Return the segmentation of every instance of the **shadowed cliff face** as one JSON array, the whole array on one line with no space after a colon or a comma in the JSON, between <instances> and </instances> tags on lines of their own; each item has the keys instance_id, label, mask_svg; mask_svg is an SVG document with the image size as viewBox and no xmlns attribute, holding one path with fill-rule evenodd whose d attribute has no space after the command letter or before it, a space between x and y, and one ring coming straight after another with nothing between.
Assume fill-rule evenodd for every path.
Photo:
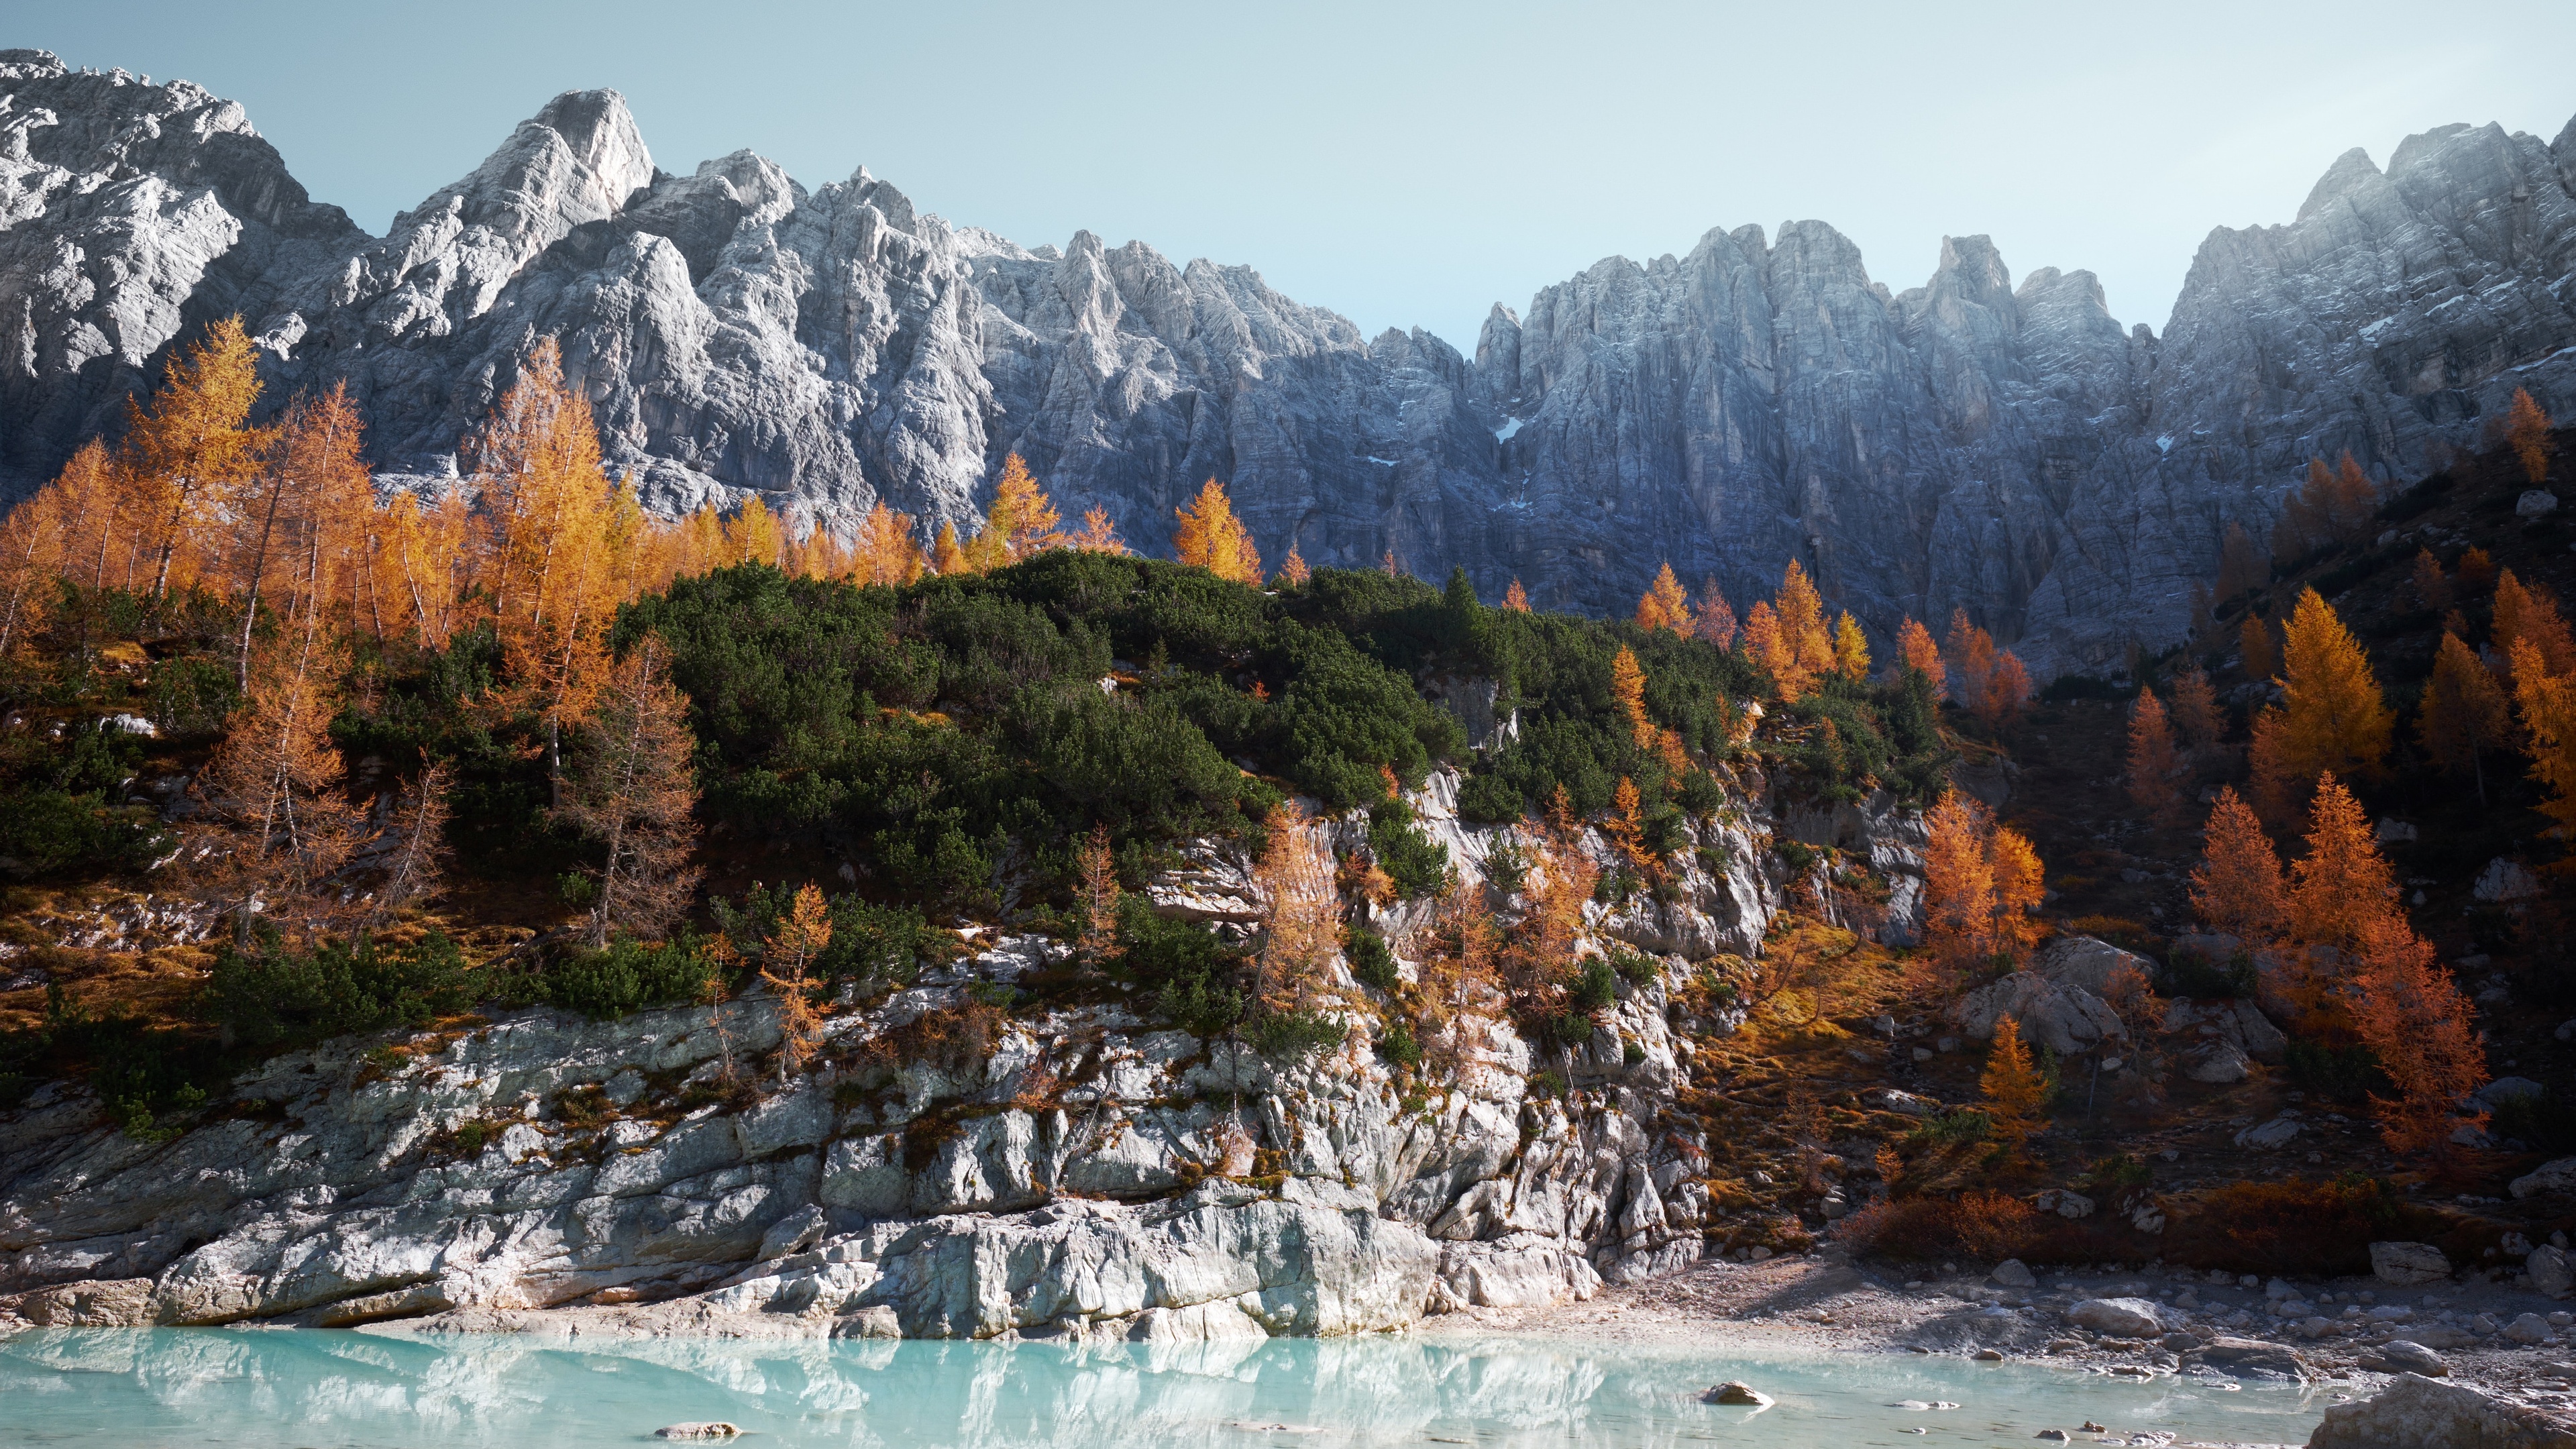
<instances>
[{"instance_id":1,"label":"shadowed cliff face","mask_svg":"<svg viewBox=\"0 0 2576 1449\"><path fill-rule=\"evenodd\" d=\"M192 86L68 72L44 52L0 52L0 469L22 490L116 418L176 336L238 310L267 347L277 394L345 378L368 412L373 456L385 472L441 474L535 337L552 333L596 405L608 453L663 510L762 491L773 505L838 524L881 498L930 520L965 520L1002 455L1022 452L1070 515L1097 503L1150 549L1201 479L1227 480L1266 557L1373 566L1385 552L1430 577L1462 563L1490 597L1517 575L1543 605L1624 612L1661 561L1740 596L1767 589L1794 556L1883 637L1904 613L1937 620L1963 605L2044 673L2090 666L2181 631L2189 580L2208 577L2229 518L2261 533L2307 457L2349 450L2384 481L2419 477L2445 449L2473 444L2519 385L2560 416L2576 406L2576 122L2555 141L2451 125L2404 142L2384 173L2358 150L2337 160L2290 225L2210 234L2162 339L2112 320L2089 272L2011 273L1984 237L1950 238L1929 284L1897 294L1869 278L1854 245L1819 221L1709 232L1686 256L1606 261L1488 319L1471 360L1423 331L1363 338L1347 320L1278 295L1253 272L1077 236L1036 251L926 215L866 171L812 193L747 151L676 176L657 170L620 97L604 90L557 97L476 170L372 237L308 198L238 108Z\"/></svg>"}]
</instances>

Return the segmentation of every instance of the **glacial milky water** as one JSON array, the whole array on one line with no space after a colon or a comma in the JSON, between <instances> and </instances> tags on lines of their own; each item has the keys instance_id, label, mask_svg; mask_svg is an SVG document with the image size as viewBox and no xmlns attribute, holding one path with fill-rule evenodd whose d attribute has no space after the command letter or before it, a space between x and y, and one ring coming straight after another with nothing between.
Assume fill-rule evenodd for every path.
<instances>
[{"instance_id":1,"label":"glacial milky water","mask_svg":"<svg viewBox=\"0 0 2576 1449\"><path fill-rule=\"evenodd\" d=\"M2040 1428L2077 1429L2088 1417L2122 1433L2163 1430L2186 1439L2302 1443L2325 1401L2288 1389L2223 1390L2197 1380L2133 1383L2047 1368L1911 1356L1727 1356L1529 1338L1285 1340L1178 1349L876 1341L578 1340L462 1335L416 1338L318 1329L35 1330L0 1342L0 1445L255 1446L261 1449L583 1449L651 1443L654 1429L680 1420L729 1420L749 1432L744 1445L1029 1449L1288 1449L1445 1444L1626 1449L1707 1442L1798 1449L1931 1445L2028 1447ZM1699 1391L1729 1377L1749 1381L1780 1401L1765 1411L1702 1405ZM1957 1402L1953 1410L1898 1407L1903 1400Z\"/></svg>"}]
</instances>

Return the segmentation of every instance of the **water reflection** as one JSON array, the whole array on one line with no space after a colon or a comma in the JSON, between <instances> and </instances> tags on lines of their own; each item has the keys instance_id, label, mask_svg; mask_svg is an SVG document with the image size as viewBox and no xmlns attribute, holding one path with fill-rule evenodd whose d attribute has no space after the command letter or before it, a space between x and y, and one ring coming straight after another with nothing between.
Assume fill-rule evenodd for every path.
<instances>
[{"instance_id":1,"label":"water reflection","mask_svg":"<svg viewBox=\"0 0 2576 1449\"><path fill-rule=\"evenodd\" d=\"M2178 1431L2185 1438L2299 1443L2322 1405L2288 1391L2225 1392L2173 1379L2138 1385L2029 1367L1913 1357L1719 1357L1537 1340L1282 1340L1172 1348L848 1341L606 1340L494 1336L400 1337L343 1330L39 1330L0 1343L0 1444L242 1445L385 1449L568 1449L647 1442L653 1428L682 1419L728 1419L778 1444L1034 1449L1465 1444L1633 1449L1757 1438L1770 1449L2031 1442L2035 1430L2098 1420L2119 1431ZM1699 1404L1699 1391L1725 1377L1749 1380L1780 1400L1766 1412ZM1904 1400L1958 1402L1956 1410L1901 1409Z\"/></svg>"}]
</instances>

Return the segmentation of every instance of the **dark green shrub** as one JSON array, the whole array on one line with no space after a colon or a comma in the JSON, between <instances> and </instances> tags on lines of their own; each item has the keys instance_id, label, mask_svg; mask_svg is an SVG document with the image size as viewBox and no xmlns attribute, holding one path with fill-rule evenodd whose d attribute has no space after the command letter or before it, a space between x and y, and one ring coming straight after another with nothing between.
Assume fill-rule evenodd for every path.
<instances>
[{"instance_id":1,"label":"dark green shrub","mask_svg":"<svg viewBox=\"0 0 2576 1449\"><path fill-rule=\"evenodd\" d=\"M2576 1111L2554 1092L2546 1090L2536 1094L2508 1097L2496 1102L2487 1129L2492 1138L2521 1142L2526 1150L2555 1154L2576 1151Z\"/></svg>"},{"instance_id":2,"label":"dark green shrub","mask_svg":"<svg viewBox=\"0 0 2576 1449\"><path fill-rule=\"evenodd\" d=\"M1348 1036L1348 1026L1338 1018L1324 1012L1287 1012L1264 1016L1253 1024L1250 1034L1252 1045L1264 1056L1285 1064L1296 1065L1340 1044Z\"/></svg>"},{"instance_id":3,"label":"dark green shrub","mask_svg":"<svg viewBox=\"0 0 2576 1449\"><path fill-rule=\"evenodd\" d=\"M1610 948L1609 962L1616 975L1633 986L1642 987L1659 978L1664 967L1661 961L1622 946L1615 945Z\"/></svg>"},{"instance_id":4,"label":"dark green shrub","mask_svg":"<svg viewBox=\"0 0 2576 1449\"><path fill-rule=\"evenodd\" d=\"M1119 931L1124 950L1116 970L1142 989L1151 1009L1172 1024L1197 1036L1213 1037L1231 1030L1243 1019L1243 1001L1234 984L1243 958L1240 949L1223 944L1210 932L1192 923L1162 919L1142 897L1131 895L1120 900Z\"/></svg>"},{"instance_id":5,"label":"dark green shrub","mask_svg":"<svg viewBox=\"0 0 2576 1449\"><path fill-rule=\"evenodd\" d=\"M1393 993L1401 985L1398 964L1392 951L1377 933L1361 926L1351 925L1343 931L1344 954L1355 978L1363 984L1383 992Z\"/></svg>"},{"instance_id":6,"label":"dark green shrub","mask_svg":"<svg viewBox=\"0 0 2576 1449\"><path fill-rule=\"evenodd\" d=\"M1409 1025L1399 1020L1388 1023L1377 1045L1377 1052L1387 1060L1407 1068L1418 1066L1423 1056L1422 1050Z\"/></svg>"},{"instance_id":7,"label":"dark green shrub","mask_svg":"<svg viewBox=\"0 0 2576 1449\"><path fill-rule=\"evenodd\" d=\"M219 1028L225 1041L257 1047L288 1046L396 1026L427 1026L438 1014L460 1010L469 1003L468 976L461 953L445 934L433 932L411 947L387 947L368 936L300 951L286 948L272 932L262 931L247 952L228 946L219 954L197 1002L200 1013Z\"/></svg>"},{"instance_id":8,"label":"dark green shrub","mask_svg":"<svg viewBox=\"0 0 2576 1449\"><path fill-rule=\"evenodd\" d=\"M1420 832L1412 808L1400 798L1383 800L1371 807L1368 841L1380 867L1385 870L1404 899L1418 899L1444 893L1454 878L1445 847Z\"/></svg>"},{"instance_id":9,"label":"dark green shrub","mask_svg":"<svg viewBox=\"0 0 2576 1449\"><path fill-rule=\"evenodd\" d=\"M1589 957L1585 962L1572 992L1572 1003L1578 1011L1588 1013L1603 1010L1616 1002L1618 975L1609 961L1599 957Z\"/></svg>"},{"instance_id":10,"label":"dark green shrub","mask_svg":"<svg viewBox=\"0 0 2576 1449\"><path fill-rule=\"evenodd\" d=\"M575 951L549 964L542 976L537 996L553 1005L601 1019L649 1007L689 1003L702 999L719 970L717 964L693 934L670 942L644 944L620 935L606 949Z\"/></svg>"}]
</instances>

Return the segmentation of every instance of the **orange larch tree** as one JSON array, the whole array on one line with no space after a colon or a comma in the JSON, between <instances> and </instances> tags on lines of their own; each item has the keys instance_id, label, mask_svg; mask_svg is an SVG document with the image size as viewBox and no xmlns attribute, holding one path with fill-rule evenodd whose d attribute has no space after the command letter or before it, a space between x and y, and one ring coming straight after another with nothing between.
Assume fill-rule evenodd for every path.
<instances>
[{"instance_id":1,"label":"orange larch tree","mask_svg":"<svg viewBox=\"0 0 2576 1449\"><path fill-rule=\"evenodd\" d=\"M1530 612L1530 606L1527 594L1520 580L1515 576L1510 582L1503 601L1503 608L1517 612Z\"/></svg>"},{"instance_id":2,"label":"orange larch tree","mask_svg":"<svg viewBox=\"0 0 2576 1449\"><path fill-rule=\"evenodd\" d=\"M1643 698L1646 676L1632 650L1623 645L1614 658L1611 683L1612 694L1631 730L1635 743L1641 748L1651 745L1656 729L1647 716Z\"/></svg>"},{"instance_id":3,"label":"orange larch tree","mask_svg":"<svg viewBox=\"0 0 2576 1449\"><path fill-rule=\"evenodd\" d=\"M2483 548L2473 547L2463 552L2456 565L2455 576L2458 594L2465 599L2483 598L2496 583L2497 569L2490 555Z\"/></svg>"},{"instance_id":4,"label":"orange larch tree","mask_svg":"<svg viewBox=\"0 0 2576 1449\"><path fill-rule=\"evenodd\" d=\"M822 1015L812 1000L808 970L831 942L833 927L825 899L820 889L809 881L798 889L786 914L764 934L759 975L772 989L779 1003L781 1034L779 1085L784 1091L792 1077L814 1055L821 1035Z\"/></svg>"},{"instance_id":5,"label":"orange larch tree","mask_svg":"<svg viewBox=\"0 0 2576 1449\"><path fill-rule=\"evenodd\" d=\"M2040 1125L2048 1091L2045 1078L2037 1069L2015 1019L2006 1014L1997 1020L1993 1040L1980 1080L1980 1092L1995 1135L2017 1152Z\"/></svg>"},{"instance_id":6,"label":"orange larch tree","mask_svg":"<svg viewBox=\"0 0 2576 1449\"><path fill-rule=\"evenodd\" d=\"M2002 651L1988 676L1978 716L1991 732L2005 732L2016 726L2033 693L2027 671L2014 652Z\"/></svg>"},{"instance_id":7,"label":"orange larch tree","mask_svg":"<svg viewBox=\"0 0 2576 1449\"><path fill-rule=\"evenodd\" d=\"M1066 537L1066 546L1082 551L1124 557L1131 551L1117 535L1114 523L1105 507L1094 506L1084 512L1081 527ZM1299 570L1304 568L1303 560L1297 558L1292 547L1291 559Z\"/></svg>"},{"instance_id":8,"label":"orange larch tree","mask_svg":"<svg viewBox=\"0 0 2576 1449\"><path fill-rule=\"evenodd\" d=\"M2252 949L2281 938L2288 921L2287 893L2280 860L2259 819L2231 787L2221 786L2206 827L2204 860L2191 874L2190 902L2197 917L2216 931L2236 937Z\"/></svg>"},{"instance_id":9,"label":"orange larch tree","mask_svg":"<svg viewBox=\"0 0 2576 1449\"><path fill-rule=\"evenodd\" d=\"M1996 937L1998 949L2017 959L2029 950L2039 935L2039 924L2032 914L2044 902L2046 891L2043 865L2032 842L2018 831L1999 824L1993 828L1988 844L1989 863L1995 884L1996 912Z\"/></svg>"},{"instance_id":10,"label":"orange larch tree","mask_svg":"<svg viewBox=\"0 0 2576 1449\"><path fill-rule=\"evenodd\" d=\"M614 664L577 731L572 764L554 818L596 841L604 850L599 864L589 870L597 881L587 934L593 946L604 946L617 934L652 938L687 916L701 871L687 863L696 843L694 754L695 738L687 723L688 699L667 681L667 647L649 635Z\"/></svg>"},{"instance_id":11,"label":"orange larch tree","mask_svg":"<svg viewBox=\"0 0 2576 1449\"><path fill-rule=\"evenodd\" d=\"M1077 942L1077 958L1088 970L1097 971L1122 953L1117 924L1121 893L1107 824L1096 824L1078 852L1075 895L1082 926Z\"/></svg>"},{"instance_id":12,"label":"orange larch tree","mask_svg":"<svg viewBox=\"0 0 2576 1449\"><path fill-rule=\"evenodd\" d=\"M2126 783L2132 801L2148 812L2158 826L2172 826L2182 819L2183 798L2178 784L2183 768L2166 711L2151 688L2142 687L2132 707L2128 739Z\"/></svg>"},{"instance_id":13,"label":"orange larch tree","mask_svg":"<svg viewBox=\"0 0 2576 1449\"><path fill-rule=\"evenodd\" d=\"M2285 812L2321 773L2332 771L2351 779L2379 777L2394 721L2360 645L2314 589L2303 590L2286 631L2283 682L2285 705L2266 709L2258 719L2251 755L2258 798L2268 811Z\"/></svg>"},{"instance_id":14,"label":"orange larch tree","mask_svg":"<svg viewBox=\"0 0 2576 1449\"><path fill-rule=\"evenodd\" d=\"M1865 681L1869 673L1870 657L1865 635L1851 614L1845 610L1839 615L1834 632L1834 662L1836 670L1847 679L1855 683Z\"/></svg>"},{"instance_id":15,"label":"orange larch tree","mask_svg":"<svg viewBox=\"0 0 2576 1449\"><path fill-rule=\"evenodd\" d=\"M2491 634L2495 649L2510 658L2514 641L2527 639L2539 653L2549 673L2557 676L2576 672L2576 635L2562 616L2556 596L2543 584L2524 585L2509 568L2501 571L2495 586Z\"/></svg>"},{"instance_id":16,"label":"orange larch tree","mask_svg":"<svg viewBox=\"0 0 2576 1449\"><path fill-rule=\"evenodd\" d=\"M2409 587L2417 605L2424 610L2437 613L2449 609L2454 601L2451 581L2437 558L2427 549L2420 548L2412 566Z\"/></svg>"},{"instance_id":17,"label":"orange larch tree","mask_svg":"<svg viewBox=\"0 0 2576 1449\"><path fill-rule=\"evenodd\" d=\"M980 573L1007 566L1064 544L1059 514L1017 453L1008 456L983 527L966 547L974 572Z\"/></svg>"},{"instance_id":18,"label":"orange larch tree","mask_svg":"<svg viewBox=\"0 0 2576 1449\"><path fill-rule=\"evenodd\" d=\"M2239 522L2230 520L2223 537L2219 575L2214 592L2217 602L2224 603L2240 596L2265 582L2270 572L2268 561L2261 556L2252 538Z\"/></svg>"},{"instance_id":19,"label":"orange larch tree","mask_svg":"<svg viewBox=\"0 0 2576 1449\"><path fill-rule=\"evenodd\" d=\"M1757 600L1747 613L1743 629L1744 650L1754 663L1771 674L1777 696L1783 700L1794 699L1802 692L1804 682L1797 672L1795 650L1785 644L1778 618L1769 602Z\"/></svg>"},{"instance_id":20,"label":"orange larch tree","mask_svg":"<svg viewBox=\"0 0 2576 1449\"><path fill-rule=\"evenodd\" d=\"M1926 942L1945 963L1962 967L1988 959L1994 952L1994 924L1997 912L1996 882L1986 836L1990 825L1982 806L1951 789L1926 814L1928 841L1924 856Z\"/></svg>"},{"instance_id":21,"label":"orange larch tree","mask_svg":"<svg viewBox=\"0 0 2576 1449\"><path fill-rule=\"evenodd\" d=\"M1704 580L1701 594L1694 611L1692 630L1696 637L1711 643L1723 651L1732 647L1739 631L1739 624L1734 610L1712 577Z\"/></svg>"},{"instance_id":22,"label":"orange larch tree","mask_svg":"<svg viewBox=\"0 0 2576 1449\"><path fill-rule=\"evenodd\" d=\"M2522 463L2529 481L2535 486L2545 482L2548 471L2550 433L2553 425L2550 417L2524 389L2518 388L2509 409L2506 427L2506 441Z\"/></svg>"},{"instance_id":23,"label":"orange larch tree","mask_svg":"<svg viewBox=\"0 0 2576 1449\"><path fill-rule=\"evenodd\" d=\"M1947 689L1947 670L1939 650L1928 630L1918 621L1908 615L1903 621L1899 634L1899 659L1900 681L1903 670L1922 672L1929 681L1935 701L1944 697Z\"/></svg>"},{"instance_id":24,"label":"orange larch tree","mask_svg":"<svg viewBox=\"0 0 2576 1449\"><path fill-rule=\"evenodd\" d=\"M2395 1098L2371 1098L2381 1113L2383 1138L2396 1150L2448 1153L2457 1127L2482 1123L2486 1114L2459 1115L2458 1108L2489 1081L2484 1037L2474 1026L2475 1008L2450 974L2435 964L2434 950L2393 914L2374 921L2354 947L2357 969L2349 997L2353 1029L2397 1090Z\"/></svg>"},{"instance_id":25,"label":"orange larch tree","mask_svg":"<svg viewBox=\"0 0 2576 1449\"><path fill-rule=\"evenodd\" d=\"M2576 677L2550 675L2535 646L2526 640L2517 642L2512 660L2515 695L2527 752L2532 762L2530 775L2551 790L2551 797L2536 808L2559 824L2562 831L2576 830Z\"/></svg>"},{"instance_id":26,"label":"orange larch tree","mask_svg":"<svg viewBox=\"0 0 2576 1449\"><path fill-rule=\"evenodd\" d=\"M902 587L920 579L927 565L914 536L914 518L896 511L879 498L860 523L851 551L850 582L862 586Z\"/></svg>"},{"instance_id":27,"label":"orange larch tree","mask_svg":"<svg viewBox=\"0 0 2576 1449\"><path fill-rule=\"evenodd\" d=\"M2275 678L2280 667L2276 643L2271 630L2263 620L2249 612L2239 628L2239 644L2243 671L2249 680L2260 681Z\"/></svg>"},{"instance_id":28,"label":"orange larch tree","mask_svg":"<svg viewBox=\"0 0 2576 1449\"><path fill-rule=\"evenodd\" d=\"M2428 756L2448 774L2472 773L2480 802L2484 804L2482 753L2503 746L2511 736L2511 717L2507 698L2494 676L2456 634L2445 632L2417 713L2417 739Z\"/></svg>"},{"instance_id":29,"label":"orange larch tree","mask_svg":"<svg viewBox=\"0 0 2576 1449\"><path fill-rule=\"evenodd\" d=\"M172 587L174 565L185 573L197 532L220 519L234 492L258 470L267 434L246 424L260 391L254 348L237 315L212 324L197 343L178 352L170 362L162 389L147 403L130 401L125 467L136 525L149 529L154 571L149 596L158 600Z\"/></svg>"},{"instance_id":30,"label":"orange larch tree","mask_svg":"<svg viewBox=\"0 0 2576 1449\"><path fill-rule=\"evenodd\" d=\"M1800 687L1786 698L1804 694L1812 684L1834 670L1835 664L1834 642L1821 599L1801 564L1793 558L1784 572L1782 583L1774 601L1782 645L1794 653L1794 673Z\"/></svg>"},{"instance_id":31,"label":"orange larch tree","mask_svg":"<svg viewBox=\"0 0 2576 1449\"><path fill-rule=\"evenodd\" d=\"M931 553L931 568L937 575L944 577L972 574L978 572L966 550L960 545L954 522L942 522L936 532Z\"/></svg>"},{"instance_id":32,"label":"orange larch tree","mask_svg":"<svg viewBox=\"0 0 2576 1449\"><path fill-rule=\"evenodd\" d=\"M1633 619L1639 628L1649 630L1666 630L1686 635L1692 631L1692 618L1685 593L1668 561L1661 565L1658 575L1640 599Z\"/></svg>"},{"instance_id":33,"label":"orange larch tree","mask_svg":"<svg viewBox=\"0 0 2576 1449\"><path fill-rule=\"evenodd\" d=\"M2173 702L2169 712L2172 721L2190 750L2203 752L2215 750L2224 732L2225 722L2217 703L2214 688L2204 671L2195 667L2177 676L2173 686Z\"/></svg>"},{"instance_id":34,"label":"orange larch tree","mask_svg":"<svg viewBox=\"0 0 2576 1449\"><path fill-rule=\"evenodd\" d=\"M1261 576L1261 562L1248 532L1235 516L1224 486L1212 478L1205 483L1191 506L1176 510L1177 525L1173 541L1176 556L1183 565L1204 567L1220 578L1257 587Z\"/></svg>"},{"instance_id":35,"label":"orange larch tree","mask_svg":"<svg viewBox=\"0 0 2576 1449\"><path fill-rule=\"evenodd\" d=\"M1988 711L1987 693L1997 661L1993 640L1986 630L1973 624L1962 607L1954 610L1944 643L1944 651L1957 702L1966 710L1981 717Z\"/></svg>"},{"instance_id":36,"label":"orange larch tree","mask_svg":"<svg viewBox=\"0 0 2576 1449\"><path fill-rule=\"evenodd\" d=\"M67 467L65 475L10 511L0 523L0 659L40 619L56 580L75 567L70 488L65 485L73 470ZM72 460L77 467L104 467L103 452L94 441Z\"/></svg>"},{"instance_id":37,"label":"orange larch tree","mask_svg":"<svg viewBox=\"0 0 2576 1449\"><path fill-rule=\"evenodd\" d=\"M2349 791L2329 773L2320 778L2310 814L2306 853L2291 866L2287 897L2289 933L2303 944L2329 946L2348 954L2357 950L2370 926L2393 917L2402 921L2396 876L2377 846L2370 821Z\"/></svg>"}]
</instances>

